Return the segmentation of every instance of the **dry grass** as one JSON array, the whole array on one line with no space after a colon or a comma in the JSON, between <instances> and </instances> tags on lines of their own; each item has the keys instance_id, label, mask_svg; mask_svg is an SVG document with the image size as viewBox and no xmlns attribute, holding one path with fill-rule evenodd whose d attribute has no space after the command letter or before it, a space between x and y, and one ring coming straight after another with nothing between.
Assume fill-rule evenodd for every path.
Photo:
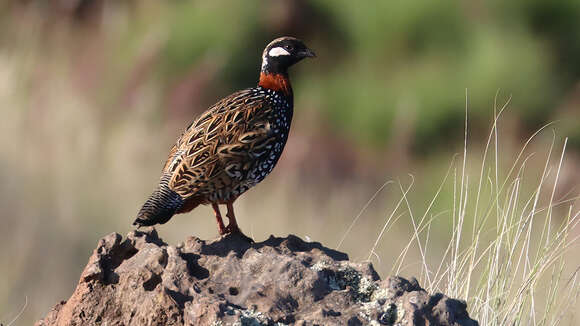
<instances>
[{"instance_id":1,"label":"dry grass","mask_svg":"<svg viewBox=\"0 0 580 326\"><path fill-rule=\"evenodd\" d=\"M413 270L418 271L420 282L429 292L442 292L452 297L461 298L467 301L471 316L479 321L481 325L572 325L577 318L577 300L580 293L579 262L574 252L577 248L579 236L580 210L575 204L580 196L571 192L562 193L558 188L565 159L567 139L557 144L555 134L544 152L530 152L528 148L538 135L546 131L548 126L541 128L525 142L509 168L503 168L500 162L504 161L498 124L509 100L495 115L487 143L481 155L468 150L468 124L466 111L464 152L458 161L455 157L434 196L422 215L417 214L417 205L410 202L408 193L413 189L414 178L405 186L398 182L400 196L379 232L368 258L382 265L385 258L377 248L383 238L402 216L411 221L413 235L392 266L392 274L408 273ZM447 184L453 187L453 201L448 209L435 214L433 207ZM446 241L432 231L443 217L451 217L452 223L446 247L441 251L440 245ZM470 183L471 175L468 170L469 159L480 163L480 171L475 183ZM543 167L539 172L532 167L543 161Z\"/></svg>"}]
</instances>

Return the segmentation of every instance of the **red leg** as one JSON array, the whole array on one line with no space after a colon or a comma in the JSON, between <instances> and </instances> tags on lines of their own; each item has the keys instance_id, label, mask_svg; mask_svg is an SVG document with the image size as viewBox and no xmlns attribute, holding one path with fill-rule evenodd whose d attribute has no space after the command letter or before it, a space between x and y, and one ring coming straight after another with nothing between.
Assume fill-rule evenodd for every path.
<instances>
[{"instance_id":1,"label":"red leg","mask_svg":"<svg viewBox=\"0 0 580 326\"><path fill-rule=\"evenodd\" d=\"M240 230L235 217L233 205L233 201L226 203L227 207L227 211L226 216L227 216L229 220L229 224L226 228L225 232L229 234L231 233L235 233L239 235L250 243L254 243L253 239L243 234Z\"/></svg>"},{"instance_id":2,"label":"red leg","mask_svg":"<svg viewBox=\"0 0 580 326\"><path fill-rule=\"evenodd\" d=\"M233 201L227 203L227 211L226 216L227 216L229 220L229 224L226 229L227 234L228 233L241 233L240 229L239 228L235 217L233 205Z\"/></svg>"},{"instance_id":3,"label":"red leg","mask_svg":"<svg viewBox=\"0 0 580 326\"><path fill-rule=\"evenodd\" d=\"M212 207L214 211L218 227L218 231L220 235L222 235L226 233L226 229L223 222L222 217L220 212L219 207L216 203L212 203Z\"/></svg>"}]
</instances>

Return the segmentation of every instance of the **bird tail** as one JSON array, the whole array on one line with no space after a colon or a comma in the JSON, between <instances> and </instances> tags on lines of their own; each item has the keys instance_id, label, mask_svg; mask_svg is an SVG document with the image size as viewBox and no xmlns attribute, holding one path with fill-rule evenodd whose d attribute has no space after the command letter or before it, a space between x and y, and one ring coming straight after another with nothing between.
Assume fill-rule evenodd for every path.
<instances>
[{"instance_id":1,"label":"bird tail","mask_svg":"<svg viewBox=\"0 0 580 326\"><path fill-rule=\"evenodd\" d=\"M133 224L133 225L144 226L149 226L157 224L165 224L182 206L184 201L181 196L169 188L168 184L170 179L170 175L164 175L161 180L159 185L144 204L140 210Z\"/></svg>"}]
</instances>

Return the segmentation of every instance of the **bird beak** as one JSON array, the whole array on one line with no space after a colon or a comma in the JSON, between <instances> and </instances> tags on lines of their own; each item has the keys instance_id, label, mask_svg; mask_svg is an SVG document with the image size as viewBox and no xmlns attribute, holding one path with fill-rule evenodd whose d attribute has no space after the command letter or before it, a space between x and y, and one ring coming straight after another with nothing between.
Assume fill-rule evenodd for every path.
<instances>
[{"instance_id":1,"label":"bird beak","mask_svg":"<svg viewBox=\"0 0 580 326\"><path fill-rule=\"evenodd\" d=\"M310 49L306 48L305 50L301 51L298 53L300 57L304 58L309 57L316 57L316 54Z\"/></svg>"}]
</instances>

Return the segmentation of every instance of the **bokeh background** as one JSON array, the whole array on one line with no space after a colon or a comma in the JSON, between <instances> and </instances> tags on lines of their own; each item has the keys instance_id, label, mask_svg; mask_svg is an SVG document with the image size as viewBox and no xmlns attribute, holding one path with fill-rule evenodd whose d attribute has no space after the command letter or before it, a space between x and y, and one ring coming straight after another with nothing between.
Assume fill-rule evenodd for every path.
<instances>
[{"instance_id":1,"label":"bokeh background","mask_svg":"<svg viewBox=\"0 0 580 326\"><path fill-rule=\"evenodd\" d=\"M285 153L271 176L236 202L237 215L243 230L257 241L292 233L334 247L344 238L340 248L358 262L367 259L382 227L401 195L398 182L405 187L415 180L408 200L421 213L429 204L451 165L451 173L434 206L429 260L437 267L449 239L457 164L463 151L466 104L469 121L469 154L467 171L476 181L494 114L512 97L499 122L499 165L509 170L526 139L546 123L554 122L531 142L527 151L538 154L527 162L529 174L521 188L533 190L544 167L551 142L555 141L553 157L559 157L565 136L569 138L555 196L559 200L569 199L559 216L578 211L575 200L580 182L580 2L576 0L450 1L383 1L367 2L327 0L270 1L0 0L0 323L8 324L28 301L15 325L30 325L71 294L97 239L111 232L128 233L137 210L155 186L168 151L185 126L217 99L257 83L262 48L275 37L289 34L303 39L319 57L299 64L290 71L295 94L295 117ZM210 240L218 235L210 207L202 207L157 228L164 241L175 244L191 234ZM371 259L382 277L388 275L400 251L414 234L407 213L379 241ZM418 252L411 250L402 276L418 275ZM346 235L347 228L376 191L388 180L394 181L380 192ZM569 271L579 267L580 247L570 248Z\"/></svg>"}]
</instances>

